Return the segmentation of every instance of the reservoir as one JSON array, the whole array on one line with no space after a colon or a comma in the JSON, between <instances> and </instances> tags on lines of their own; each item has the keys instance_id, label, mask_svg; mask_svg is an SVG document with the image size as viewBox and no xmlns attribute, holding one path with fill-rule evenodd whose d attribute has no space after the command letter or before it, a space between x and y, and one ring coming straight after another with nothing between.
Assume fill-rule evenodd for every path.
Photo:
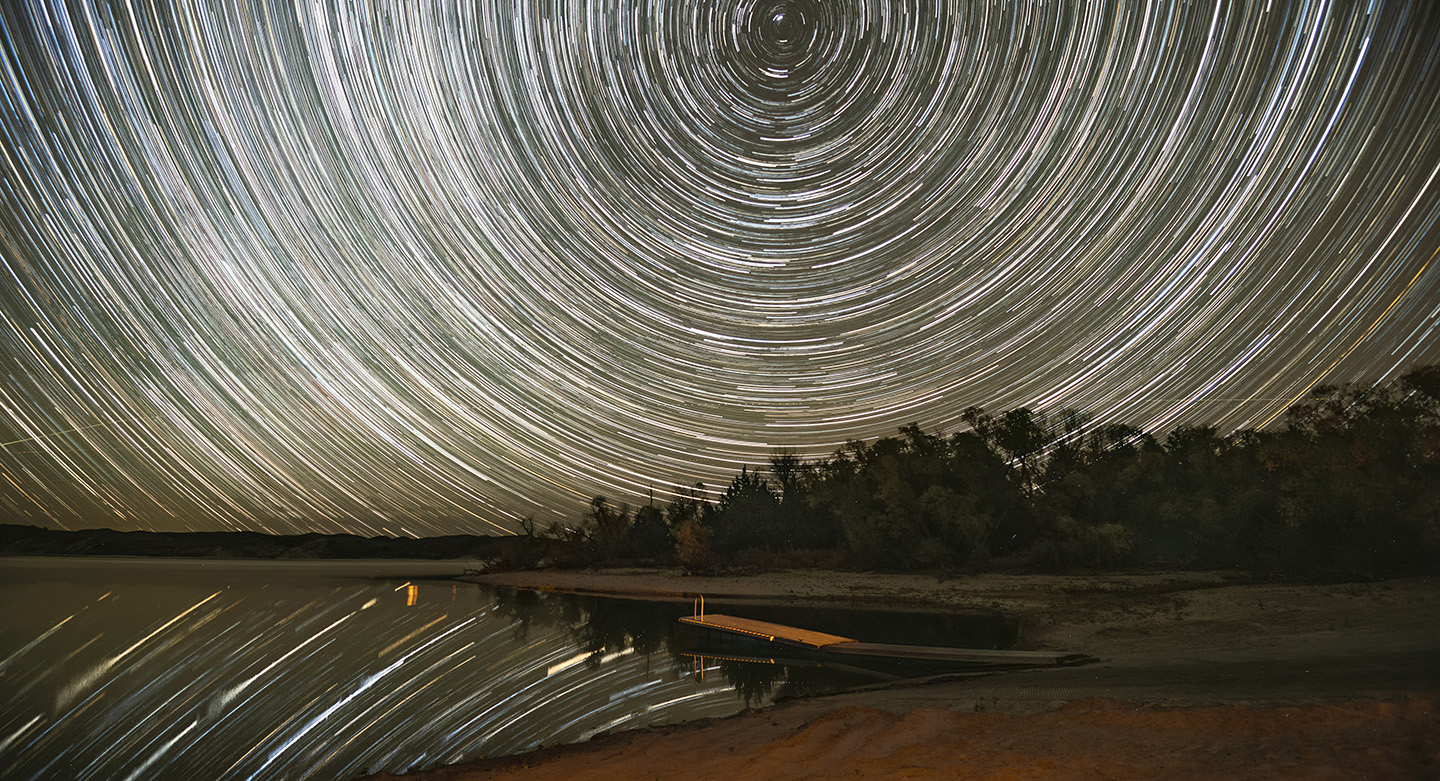
<instances>
[{"instance_id":1,"label":"reservoir","mask_svg":"<svg viewBox=\"0 0 1440 781\"><path fill-rule=\"evenodd\" d=\"M268 561L80 557L0 559L0 779L348 779L376 772L397 773L588 739L598 733L730 715L784 696L799 696L913 676L904 670L818 663L803 658L759 663L741 653L704 647L677 621L691 605L499 589L454 580L465 568L459 561ZM749 616L873 639L986 648L1006 647L1015 640L1015 624L996 618L856 611L787 605L741 607Z\"/></svg>"},{"instance_id":2,"label":"reservoir","mask_svg":"<svg viewBox=\"0 0 1440 781\"><path fill-rule=\"evenodd\" d=\"M449 580L464 568L461 562L295 562L85 558L0 558L0 777L8 779L343 779L380 771L393 773L587 739L598 732L727 715L745 708L748 700L723 674L706 674L696 661L668 650L667 640L679 608L636 604L622 615L597 617L585 601L558 595L498 591ZM750 704L761 704L766 692L750 691Z\"/></svg>"}]
</instances>

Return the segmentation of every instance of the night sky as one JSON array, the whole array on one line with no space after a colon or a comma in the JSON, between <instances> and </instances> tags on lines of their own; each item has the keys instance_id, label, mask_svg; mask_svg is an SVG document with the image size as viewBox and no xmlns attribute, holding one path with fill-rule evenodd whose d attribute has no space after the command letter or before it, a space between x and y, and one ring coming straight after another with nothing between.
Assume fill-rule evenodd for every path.
<instances>
[{"instance_id":1,"label":"night sky","mask_svg":"<svg viewBox=\"0 0 1440 781\"><path fill-rule=\"evenodd\" d=\"M782 446L809 457L916 422L927 431L957 431L963 408L1065 410L1161 432L1176 425L1270 426L1315 384L1383 380L1440 357L1440 4L1429 2L922 2L918 0L503 0L359 2L15 1L3 4L0 321L0 520L46 526L424 535L513 529L518 516L575 520L592 494L637 503L699 480L714 488Z\"/></svg>"}]
</instances>

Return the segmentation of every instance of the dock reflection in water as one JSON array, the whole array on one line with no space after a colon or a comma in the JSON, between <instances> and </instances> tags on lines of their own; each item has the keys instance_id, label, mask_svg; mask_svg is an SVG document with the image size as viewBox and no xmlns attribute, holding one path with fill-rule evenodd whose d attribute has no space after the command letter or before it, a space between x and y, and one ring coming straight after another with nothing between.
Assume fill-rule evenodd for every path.
<instances>
[{"instance_id":1,"label":"dock reflection in water","mask_svg":"<svg viewBox=\"0 0 1440 781\"><path fill-rule=\"evenodd\" d=\"M347 778L374 771L396 772L584 739L600 731L726 715L747 704L724 676L695 677L690 660L669 649L677 610L662 606L496 591L443 580L356 578L376 571L372 563L347 563L351 569L301 563L70 559L5 559L0 568L0 778L149 779L184 778ZM426 562L400 564L412 574Z\"/></svg>"}]
</instances>

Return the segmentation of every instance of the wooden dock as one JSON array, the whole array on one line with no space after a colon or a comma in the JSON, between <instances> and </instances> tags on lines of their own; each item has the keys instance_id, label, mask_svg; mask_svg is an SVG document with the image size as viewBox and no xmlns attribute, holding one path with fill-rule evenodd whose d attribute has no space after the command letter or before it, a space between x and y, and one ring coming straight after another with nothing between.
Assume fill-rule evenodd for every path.
<instances>
[{"instance_id":1,"label":"wooden dock","mask_svg":"<svg viewBox=\"0 0 1440 781\"><path fill-rule=\"evenodd\" d=\"M857 642L854 639L751 619L715 614L708 614L700 616L679 618L681 622L702 628L711 629L765 640L771 642L814 649L841 644Z\"/></svg>"},{"instance_id":2,"label":"wooden dock","mask_svg":"<svg viewBox=\"0 0 1440 781\"><path fill-rule=\"evenodd\" d=\"M919 661L1002 667L1039 667L1081 663L1091 658L1084 655L1056 652L970 649L861 642L850 638L762 621L718 614L707 614L679 618L681 622L695 627L782 645L849 656L908 661Z\"/></svg>"}]
</instances>

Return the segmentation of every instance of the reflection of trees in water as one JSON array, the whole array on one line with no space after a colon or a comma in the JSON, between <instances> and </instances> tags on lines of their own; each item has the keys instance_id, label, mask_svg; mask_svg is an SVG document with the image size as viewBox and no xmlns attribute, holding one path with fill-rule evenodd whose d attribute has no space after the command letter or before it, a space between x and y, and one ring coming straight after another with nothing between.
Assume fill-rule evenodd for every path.
<instances>
[{"instance_id":1,"label":"reflection of trees in water","mask_svg":"<svg viewBox=\"0 0 1440 781\"><path fill-rule=\"evenodd\" d=\"M675 637L678 631L680 610L666 605L626 600L510 589L495 589L496 611L512 621L516 638L523 641L533 626L565 627L581 650L591 655L591 664L597 664L604 655L628 651L648 656L665 650L678 657L680 652L669 650L678 647Z\"/></svg>"},{"instance_id":2,"label":"reflection of trees in water","mask_svg":"<svg viewBox=\"0 0 1440 781\"><path fill-rule=\"evenodd\" d=\"M792 659L771 663L722 657L701 657L714 664L750 707L771 701L835 693L844 690L910 677L920 677L956 671L939 667L907 666L879 660L827 661Z\"/></svg>"},{"instance_id":3,"label":"reflection of trees in water","mask_svg":"<svg viewBox=\"0 0 1440 781\"><path fill-rule=\"evenodd\" d=\"M545 599L543 595L534 591L499 588L493 590L495 601L495 609L502 616L510 620L515 640L522 642L527 639L532 626L555 626L565 623L563 600Z\"/></svg>"},{"instance_id":4,"label":"reflection of trees in water","mask_svg":"<svg viewBox=\"0 0 1440 781\"><path fill-rule=\"evenodd\" d=\"M786 682L787 678L786 668L775 664L766 664L724 659L717 659L719 669L726 679L735 689L738 696L743 699L748 707L755 707L766 702L776 687Z\"/></svg>"},{"instance_id":5,"label":"reflection of trees in water","mask_svg":"<svg viewBox=\"0 0 1440 781\"><path fill-rule=\"evenodd\" d=\"M591 654L592 661L598 661L601 655L629 650L646 656L662 651L667 651L676 645L673 641L677 635L679 611L660 605L623 600L581 597L576 600L578 608L585 614L583 620L577 621L572 630L581 648Z\"/></svg>"}]
</instances>

